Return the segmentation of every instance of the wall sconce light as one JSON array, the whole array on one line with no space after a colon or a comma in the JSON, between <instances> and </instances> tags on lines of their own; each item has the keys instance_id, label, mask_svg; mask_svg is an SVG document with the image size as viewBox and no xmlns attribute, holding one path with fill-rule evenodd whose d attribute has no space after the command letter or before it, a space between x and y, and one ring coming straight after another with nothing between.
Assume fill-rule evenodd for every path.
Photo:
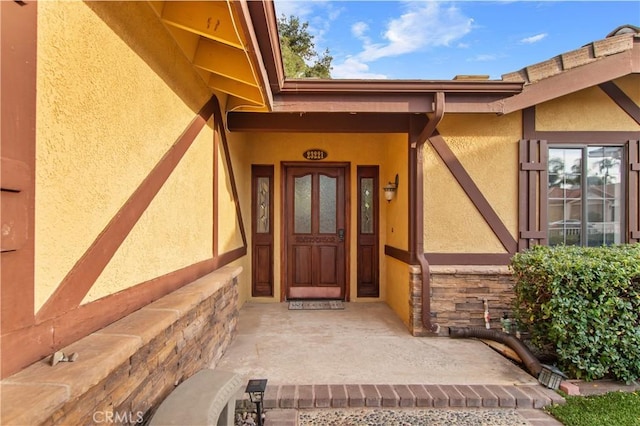
<instances>
[{"instance_id":1,"label":"wall sconce light","mask_svg":"<svg viewBox=\"0 0 640 426\"><path fill-rule=\"evenodd\" d=\"M388 184L383 187L385 198L389 203L394 197L394 195L398 187L399 178L397 173L395 177L395 182L388 182Z\"/></svg>"},{"instance_id":2,"label":"wall sconce light","mask_svg":"<svg viewBox=\"0 0 640 426\"><path fill-rule=\"evenodd\" d=\"M245 392L249 394L252 403L256 404L257 424L259 426L263 426L262 415L262 406L264 399L264 395L266 388L267 383L267 379L252 379L248 381Z\"/></svg>"}]
</instances>

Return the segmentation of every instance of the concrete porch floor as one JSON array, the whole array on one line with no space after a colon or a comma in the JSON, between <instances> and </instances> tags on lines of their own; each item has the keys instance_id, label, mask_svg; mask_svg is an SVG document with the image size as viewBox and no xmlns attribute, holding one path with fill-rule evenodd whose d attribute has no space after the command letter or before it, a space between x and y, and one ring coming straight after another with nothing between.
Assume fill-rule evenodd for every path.
<instances>
[{"instance_id":1,"label":"concrete porch floor","mask_svg":"<svg viewBox=\"0 0 640 426\"><path fill-rule=\"evenodd\" d=\"M555 392L541 386L536 379L480 341L469 339L462 340L445 337L413 337L399 318L385 303L345 303L345 310L288 310L288 303L266 304L246 303L240 311L237 336L221 359L211 367L235 372L245 379L268 379L263 408L267 410L267 425L366 424L363 416L376 410L383 410L394 418L391 424L408 424L405 417L413 410L436 410L427 412L451 417L437 424L559 426L558 422L540 409L552 403L561 403L565 400ZM360 415L359 420L353 423L330 420L330 415L351 415L354 411ZM240 391L236 398L237 404L247 405L248 396ZM299 423L298 416L303 414L313 420Z\"/></svg>"},{"instance_id":2,"label":"concrete porch floor","mask_svg":"<svg viewBox=\"0 0 640 426\"><path fill-rule=\"evenodd\" d=\"M445 337L413 337L399 318L385 303L345 303L345 310L289 310L287 303L264 304L246 303L240 310L237 336L215 368L233 371L247 378L267 378L270 385L330 384L378 384L537 385L536 379L480 341L473 339L452 339Z\"/></svg>"}]
</instances>

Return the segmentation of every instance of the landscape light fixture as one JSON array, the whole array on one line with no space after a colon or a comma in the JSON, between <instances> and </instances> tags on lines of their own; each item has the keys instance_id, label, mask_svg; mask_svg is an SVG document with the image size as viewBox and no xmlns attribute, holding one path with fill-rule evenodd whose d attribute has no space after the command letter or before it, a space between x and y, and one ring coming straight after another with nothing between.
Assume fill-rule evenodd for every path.
<instances>
[{"instance_id":1,"label":"landscape light fixture","mask_svg":"<svg viewBox=\"0 0 640 426\"><path fill-rule=\"evenodd\" d=\"M257 426L263 426L262 417L262 406L264 399L264 395L266 388L267 383L267 379L252 379L248 381L245 392L249 394L251 402L256 405L257 419Z\"/></svg>"},{"instance_id":2,"label":"landscape light fixture","mask_svg":"<svg viewBox=\"0 0 640 426\"><path fill-rule=\"evenodd\" d=\"M554 366L550 366L545 364L541 364L542 368L538 378L539 382L545 386L550 389L557 390L559 387L562 380L567 378L567 376Z\"/></svg>"}]
</instances>

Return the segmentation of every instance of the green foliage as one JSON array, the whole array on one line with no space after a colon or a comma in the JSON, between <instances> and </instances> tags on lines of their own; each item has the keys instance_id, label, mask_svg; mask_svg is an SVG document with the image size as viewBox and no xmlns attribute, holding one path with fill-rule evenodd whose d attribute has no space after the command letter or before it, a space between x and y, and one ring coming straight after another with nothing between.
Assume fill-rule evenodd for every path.
<instances>
[{"instance_id":1,"label":"green foliage","mask_svg":"<svg viewBox=\"0 0 640 426\"><path fill-rule=\"evenodd\" d=\"M327 50L320 56L316 53L312 35L308 31L308 22L300 23L299 17L291 16L287 18L283 15L278 21L278 31L280 39L285 75L290 78L330 78L331 64L333 59Z\"/></svg>"},{"instance_id":2,"label":"green foliage","mask_svg":"<svg viewBox=\"0 0 640 426\"><path fill-rule=\"evenodd\" d=\"M543 351L553 351L558 357L559 367L566 373L575 378L592 380L608 376L627 382L640 379L640 244L602 247L557 246L553 247L539 246L513 256L511 266L515 280L514 315L521 330L529 331L532 344Z\"/></svg>"},{"instance_id":3,"label":"green foliage","mask_svg":"<svg viewBox=\"0 0 640 426\"><path fill-rule=\"evenodd\" d=\"M603 395L597 395L584 397L580 396L566 396L566 404L562 405L555 405L544 408L566 426L592 426L613 425L640 426L640 392L611 392Z\"/></svg>"}]
</instances>

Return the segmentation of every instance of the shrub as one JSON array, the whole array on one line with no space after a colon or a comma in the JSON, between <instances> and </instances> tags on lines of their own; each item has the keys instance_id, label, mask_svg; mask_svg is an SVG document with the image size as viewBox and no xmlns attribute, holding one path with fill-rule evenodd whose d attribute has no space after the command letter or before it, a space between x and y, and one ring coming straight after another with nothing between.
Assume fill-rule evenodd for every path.
<instances>
[{"instance_id":1,"label":"shrub","mask_svg":"<svg viewBox=\"0 0 640 426\"><path fill-rule=\"evenodd\" d=\"M640 379L640 244L604 247L548 246L536 246L513 257L511 263L515 281L514 315L521 329L529 332L532 344L540 350L553 350L558 358L558 367L574 378L592 380L608 376L627 382Z\"/></svg>"}]
</instances>

